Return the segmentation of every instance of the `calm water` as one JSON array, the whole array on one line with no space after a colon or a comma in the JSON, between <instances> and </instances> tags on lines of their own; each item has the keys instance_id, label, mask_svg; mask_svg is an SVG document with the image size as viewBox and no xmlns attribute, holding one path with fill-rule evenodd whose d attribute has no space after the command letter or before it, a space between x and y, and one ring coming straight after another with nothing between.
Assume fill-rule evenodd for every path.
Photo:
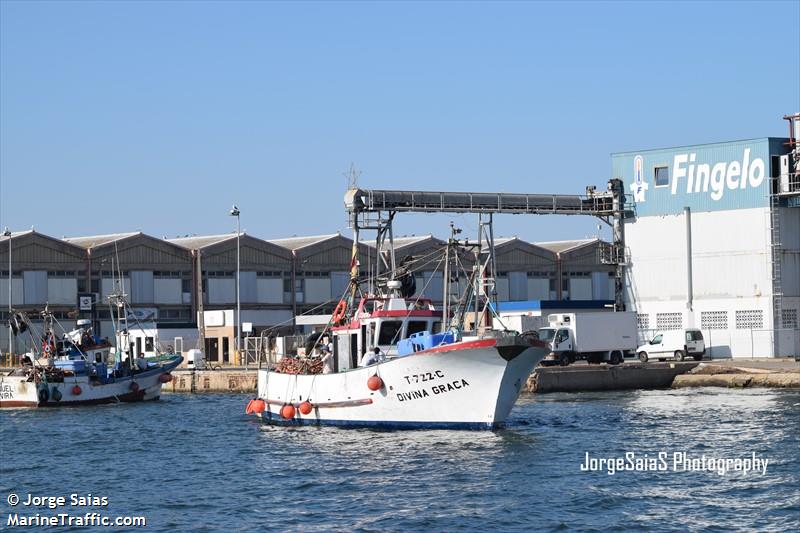
<instances>
[{"instance_id":1,"label":"calm water","mask_svg":"<svg viewBox=\"0 0 800 533\"><path fill-rule=\"evenodd\" d=\"M5 502L9 493L57 496L77 492L109 497L109 507L78 510L98 510L107 515L145 515L150 530L481 530L491 527L500 530L708 530L751 529L783 531L800 530L800 391L700 389L692 390L540 395L521 397L505 430L493 432L439 431L386 431L303 428L292 429L263 426L242 414L248 397L240 395L169 395L156 403L53 410L0 411L0 492L3 529L11 507ZM643 454L679 451L723 457L745 457L754 452L770 460L766 475L660 472L580 472L586 452L607 457L633 451ZM15 507L18 512L52 514L56 511Z\"/></svg>"}]
</instances>

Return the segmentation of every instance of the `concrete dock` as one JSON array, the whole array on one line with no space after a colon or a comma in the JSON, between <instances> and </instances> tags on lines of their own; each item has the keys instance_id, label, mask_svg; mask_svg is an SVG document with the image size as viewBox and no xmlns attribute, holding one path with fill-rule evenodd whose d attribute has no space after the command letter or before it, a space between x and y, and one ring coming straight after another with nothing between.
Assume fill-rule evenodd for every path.
<instances>
[{"instance_id":1,"label":"concrete dock","mask_svg":"<svg viewBox=\"0 0 800 533\"><path fill-rule=\"evenodd\" d=\"M719 360L704 362L688 372L676 377L672 384L672 388L703 387L711 386L735 388L767 387L774 388L800 388L800 364L789 358L778 359L732 360Z\"/></svg>"},{"instance_id":2,"label":"concrete dock","mask_svg":"<svg viewBox=\"0 0 800 533\"><path fill-rule=\"evenodd\" d=\"M631 362L618 365L598 364L600 365L576 364L565 367L537 367L528 380L526 391L535 393L568 392L637 389L651 389L670 388L676 376L687 373L700 363L694 362L635 363Z\"/></svg>"},{"instance_id":3,"label":"concrete dock","mask_svg":"<svg viewBox=\"0 0 800 533\"><path fill-rule=\"evenodd\" d=\"M173 393L201 393L228 392L255 393L257 381L257 371L243 369L200 370L196 371L188 370L176 370L172 372L173 380L163 386L162 391Z\"/></svg>"},{"instance_id":4,"label":"concrete dock","mask_svg":"<svg viewBox=\"0 0 800 533\"><path fill-rule=\"evenodd\" d=\"M594 391L636 389L640 390L707 386L738 387L800 387L800 364L790 359L776 359L744 360L733 359L699 362L627 362L621 365L591 365L581 362L565 367L538 367L530 376L525 391L535 393ZM239 368L233 369L196 371L178 370L173 372L174 380L164 386L164 392L185 393L239 392L244 393L254 393L256 389L257 371Z\"/></svg>"},{"instance_id":5,"label":"concrete dock","mask_svg":"<svg viewBox=\"0 0 800 533\"><path fill-rule=\"evenodd\" d=\"M684 388L689 387L725 387L740 388L755 387L800 388L800 364L789 358L770 358L766 359L731 359L696 362L628 362L616 366L604 364L591 365L581 362L565 367L537 367L528 380L525 391L535 393L598 391L606 390ZM163 393L256 393L257 371L253 369L235 368L226 369L194 371L183 369L174 370L172 374L174 379L163 386ZM11 369L0 369L3 373Z\"/></svg>"}]
</instances>

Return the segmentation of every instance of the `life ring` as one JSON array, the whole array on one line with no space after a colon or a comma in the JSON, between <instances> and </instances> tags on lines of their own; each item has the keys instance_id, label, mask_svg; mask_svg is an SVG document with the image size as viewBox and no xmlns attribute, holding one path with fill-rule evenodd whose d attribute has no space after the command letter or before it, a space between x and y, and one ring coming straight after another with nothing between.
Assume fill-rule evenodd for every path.
<instances>
[{"instance_id":1,"label":"life ring","mask_svg":"<svg viewBox=\"0 0 800 533\"><path fill-rule=\"evenodd\" d=\"M339 323L344 317L346 313L347 305L344 300L340 300L335 309L332 316L332 322L335 324Z\"/></svg>"}]
</instances>

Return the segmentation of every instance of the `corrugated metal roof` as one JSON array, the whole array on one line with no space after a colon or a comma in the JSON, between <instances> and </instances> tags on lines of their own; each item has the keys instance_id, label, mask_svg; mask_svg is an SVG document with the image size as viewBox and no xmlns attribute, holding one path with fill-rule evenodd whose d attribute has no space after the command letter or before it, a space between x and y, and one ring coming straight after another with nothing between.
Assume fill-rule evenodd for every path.
<instances>
[{"instance_id":1,"label":"corrugated metal roof","mask_svg":"<svg viewBox=\"0 0 800 533\"><path fill-rule=\"evenodd\" d=\"M427 235L415 236L406 236L394 237L393 240L395 250L414 245L427 240L433 240L440 241L431 234Z\"/></svg>"},{"instance_id":2,"label":"corrugated metal roof","mask_svg":"<svg viewBox=\"0 0 800 533\"><path fill-rule=\"evenodd\" d=\"M14 232L12 230L10 237L12 239L27 235L36 233L35 230L24 230L26 231ZM4 241L9 239L9 237L6 237L1 231L0 234L0 242Z\"/></svg>"},{"instance_id":3,"label":"corrugated metal roof","mask_svg":"<svg viewBox=\"0 0 800 533\"><path fill-rule=\"evenodd\" d=\"M230 234L198 236L180 237L179 238L165 239L170 243L189 249L200 249L236 238L235 232ZM245 233L241 233L242 237L245 236Z\"/></svg>"},{"instance_id":4,"label":"corrugated metal roof","mask_svg":"<svg viewBox=\"0 0 800 533\"><path fill-rule=\"evenodd\" d=\"M537 242L531 244L551 251L555 253L562 253L600 241L596 238L591 239L569 240L559 241Z\"/></svg>"},{"instance_id":5,"label":"corrugated metal roof","mask_svg":"<svg viewBox=\"0 0 800 533\"><path fill-rule=\"evenodd\" d=\"M129 232L125 233L118 233L112 234L77 237L63 238L64 241L87 249L100 246L119 241L135 236L142 235L142 232Z\"/></svg>"},{"instance_id":6,"label":"corrugated metal roof","mask_svg":"<svg viewBox=\"0 0 800 533\"><path fill-rule=\"evenodd\" d=\"M496 248L506 245L515 241L526 242L522 241L515 236L513 237L498 237L494 239L494 244Z\"/></svg>"},{"instance_id":7,"label":"corrugated metal roof","mask_svg":"<svg viewBox=\"0 0 800 533\"><path fill-rule=\"evenodd\" d=\"M310 246L335 238L341 237L341 233L334 233L336 234L331 234L311 236L301 236L276 239L270 239L266 241L290 250L296 250Z\"/></svg>"}]
</instances>

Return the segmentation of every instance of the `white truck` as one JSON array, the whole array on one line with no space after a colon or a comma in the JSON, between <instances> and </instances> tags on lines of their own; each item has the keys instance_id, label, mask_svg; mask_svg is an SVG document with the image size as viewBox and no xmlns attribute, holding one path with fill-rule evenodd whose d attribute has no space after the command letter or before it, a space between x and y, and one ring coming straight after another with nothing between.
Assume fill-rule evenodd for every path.
<instances>
[{"instance_id":1,"label":"white truck","mask_svg":"<svg viewBox=\"0 0 800 533\"><path fill-rule=\"evenodd\" d=\"M551 351L540 364L547 366L558 364L565 366L579 359L585 359L590 363L608 362L615 365L621 363L626 355L634 355L637 347L637 323L636 314L632 312L587 312L585 313L566 313L552 314L548 316L549 326L539 329L539 338L551 345Z\"/></svg>"}]
</instances>

